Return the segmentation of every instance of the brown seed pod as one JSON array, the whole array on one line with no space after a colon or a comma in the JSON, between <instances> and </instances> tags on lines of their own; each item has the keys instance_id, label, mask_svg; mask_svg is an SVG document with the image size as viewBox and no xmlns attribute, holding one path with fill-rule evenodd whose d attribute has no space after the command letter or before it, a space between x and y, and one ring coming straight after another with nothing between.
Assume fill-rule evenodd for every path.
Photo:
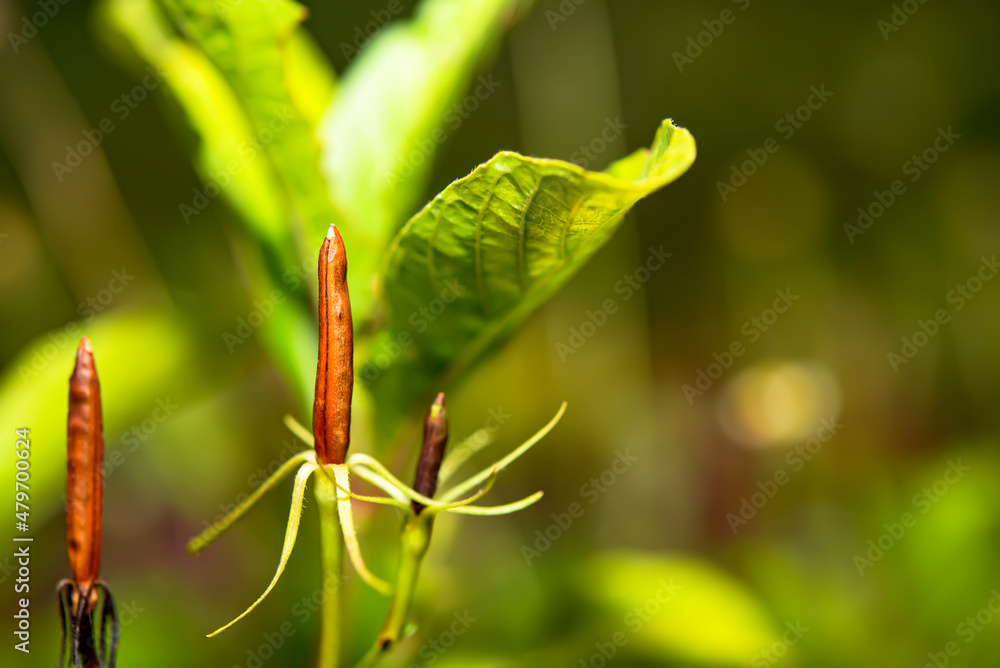
<instances>
[{"instance_id":1,"label":"brown seed pod","mask_svg":"<svg viewBox=\"0 0 1000 668\"><path fill-rule=\"evenodd\" d=\"M422 495L432 499L436 491L439 472L448 440L448 424L444 393L439 393L431 407L425 422L423 444L415 478L414 489ZM415 513L419 514L425 506L414 499L411 503Z\"/></svg>"},{"instance_id":2,"label":"brown seed pod","mask_svg":"<svg viewBox=\"0 0 1000 668\"><path fill-rule=\"evenodd\" d=\"M101 555L102 528L103 484L101 469L103 461L103 441L100 390L98 377L90 342L85 336L78 347L75 365L70 381L68 420L67 489L66 505L68 554L74 580L82 591L89 591L98 577Z\"/></svg>"},{"instance_id":3,"label":"brown seed pod","mask_svg":"<svg viewBox=\"0 0 1000 668\"><path fill-rule=\"evenodd\" d=\"M86 336L80 342L70 383L67 436L67 489L66 504L68 552L73 578L60 583L58 593L63 629L59 658L61 664L67 658L68 665L83 668L115 668L119 635L119 626L113 598L107 584L98 578L102 546L103 479L101 468L103 463L103 430L99 380L90 343Z\"/></svg>"},{"instance_id":4,"label":"brown seed pod","mask_svg":"<svg viewBox=\"0 0 1000 668\"><path fill-rule=\"evenodd\" d=\"M347 281L347 261L343 242L337 228L331 225L319 254L318 270L319 280L319 350L314 403L313 430L317 459L322 464L340 464L344 462L350 439L351 407L354 379L354 353L352 316Z\"/></svg>"}]
</instances>

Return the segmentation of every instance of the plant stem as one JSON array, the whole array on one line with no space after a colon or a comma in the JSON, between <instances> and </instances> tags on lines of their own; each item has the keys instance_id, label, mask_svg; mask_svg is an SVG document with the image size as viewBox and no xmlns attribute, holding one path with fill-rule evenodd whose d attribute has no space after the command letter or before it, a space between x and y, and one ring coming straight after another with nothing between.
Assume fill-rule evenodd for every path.
<instances>
[{"instance_id":1,"label":"plant stem","mask_svg":"<svg viewBox=\"0 0 1000 668\"><path fill-rule=\"evenodd\" d=\"M414 597L421 564L429 544L432 520L424 517L416 516L410 518L404 527L401 536L401 553L396 585L392 601L384 626L376 642L354 668L369 668L377 664L378 660L392 649L402 636Z\"/></svg>"},{"instance_id":2,"label":"plant stem","mask_svg":"<svg viewBox=\"0 0 1000 668\"><path fill-rule=\"evenodd\" d=\"M343 539L337 511L337 491L333 478L322 468L316 476L315 494L320 517L321 537L321 570L322 594L319 658L318 668L337 668L339 664L341 619L341 599L340 586L342 581Z\"/></svg>"}]
</instances>

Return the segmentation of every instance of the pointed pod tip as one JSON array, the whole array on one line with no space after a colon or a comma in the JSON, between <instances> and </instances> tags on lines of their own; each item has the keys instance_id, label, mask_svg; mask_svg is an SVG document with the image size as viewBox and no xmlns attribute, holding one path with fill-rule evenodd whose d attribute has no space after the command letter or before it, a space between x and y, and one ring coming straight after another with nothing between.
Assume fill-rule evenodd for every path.
<instances>
[{"instance_id":1,"label":"pointed pod tip","mask_svg":"<svg viewBox=\"0 0 1000 668\"><path fill-rule=\"evenodd\" d=\"M321 251L321 262L323 262L323 249L326 249L326 255L325 262L330 264L338 253L344 254L344 243L337 227L334 223L329 226Z\"/></svg>"},{"instance_id":2,"label":"pointed pod tip","mask_svg":"<svg viewBox=\"0 0 1000 668\"><path fill-rule=\"evenodd\" d=\"M428 417L428 421L436 422L446 418L446 406L445 395L443 392L439 392L436 397L429 410Z\"/></svg>"},{"instance_id":3,"label":"pointed pod tip","mask_svg":"<svg viewBox=\"0 0 1000 668\"><path fill-rule=\"evenodd\" d=\"M82 337L78 346L76 353L72 377L76 377L79 373L96 372L93 350L90 341L87 337Z\"/></svg>"}]
</instances>

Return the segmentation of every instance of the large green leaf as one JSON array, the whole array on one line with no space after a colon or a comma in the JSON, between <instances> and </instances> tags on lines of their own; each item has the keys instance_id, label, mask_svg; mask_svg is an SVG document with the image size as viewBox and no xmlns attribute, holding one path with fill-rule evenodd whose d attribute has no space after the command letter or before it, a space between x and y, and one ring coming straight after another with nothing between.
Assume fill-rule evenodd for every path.
<instances>
[{"instance_id":1,"label":"large green leaf","mask_svg":"<svg viewBox=\"0 0 1000 668\"><path fill-rule=\"evenodd\" d=\"M336 77L325 55L307 31L300 29L292 34L284 54L285 84L292 100L303 119L309 126L315 132L321 118L331 104L336 87Z\"/></svg>"},{"instance_id":2,"label":"large green leaf","mask_svg":"<svg viewBox=\"0 0 1000 668\"><path fill-rule=\"evenodd\" d=\"M288 246L287 213L280 186L267 159L254 150L241 154L241 147L252 149L251 140L255 133L238 100L221 75L204 54L178 38L152 0L109 0L102 5L101 15L110 30L124 38L138 56L162 74L165 85L177 101L200 140L195 161L199 174L204 181L218 185L220 192L256 236L276 248ZM181 215L189 224L197 223L199 212L193 201L186 203L189 210L182 210Z\"/></svg>"},{"instance_id":3,"label":"large green leaf","mask_svg":"<svg viewBox=\"0 0 1000 668\"><path fill-rule=\"evenodd\" d=\"M289 47L292 37L307 13L302 6L290 0L241 0L221 5L215 0L162 0L179 29L203 51L228 82L244 110L260 146L271 161L294 212L287 222L295 238L302 243L302 257L313 257L330 225L339 222L328 195L326 183L319 169L319 148L314 136L314 129L297 105L292 92L302 90L301 79L288 74L287 64L292 58L301 59L309 50ZM312 67L318 67L317 59L309 60Z\"/></svg>"},{"instance_id":4,"label":"large green leaf","mask_svg":"<svg viewBox=\"0 0 1000 668\"><path fill-rule=\"evenodd\" d=\"M464 93L482 60L488 55L523 0L427 0L421 3L414 19L391 24L375 36L359 55L339 84L336 97L320 125L319 134L324 147L323 166L336 207L346 223L345 241L351 254L350 287L356 320L367 315L373 302L372 280L389 240L425 198L424 190L436 147L454 131L464 118L452 109ZM484 98L499 84L489 79L472 87Z\"/></svg>"},{"instance_id":5,"label":"large green leaf","mask_svg":"<svg viewBox=\"0 0 1000 668\"><path fill-rule=\"evenodd\" d=\"M194 162L203 181L214 185L261 244L267 260L261 260L253 244L237 241L243 252L239 255L253 295L258 298L269 298L276 288L288 293L289 285L281 277L299 275L302 265L295 255L289 225L289 198L267 152L285 141L284 131L293 127L282 127L269 143L250 117L250 111L204 51L182 40L152 0L108 0L102 7L101 17L114 35L121 36L137 55L162 74L165 88L172 94L200 140ZM290 297L261 326L261 339L287 376L304 407L311 398L315 366L315 328L303 293L286 295ZM288 43L285 71L294 104L295 114L282 107L285 117L298 118L298 110L315 121L319 108L327 106L334 84L305 32L297 31ZM180 212L187 222L197 225L200 206L193 200ZM271 108L260 102L253 108L262 119Z\"/></svg>"},{"instance_id":6,"label":"large green leaf","mask_svg":"<svg viewBox=\"0 0 1000 668\"><path fill-rule=\"evenodd\" d=\"M567 162L526 157L505 151L449 186L407 224L391 245L383 284L388 319L371 361L362 370L362 380L374 392L383 437L390 434L430 391L446 386L482 357L566 281L612 234L637 200L673 181L693 163L696 145L688 130L663 122L652 145L613 164L603 173L591 172Z\"/></svg>"}]
</instances>

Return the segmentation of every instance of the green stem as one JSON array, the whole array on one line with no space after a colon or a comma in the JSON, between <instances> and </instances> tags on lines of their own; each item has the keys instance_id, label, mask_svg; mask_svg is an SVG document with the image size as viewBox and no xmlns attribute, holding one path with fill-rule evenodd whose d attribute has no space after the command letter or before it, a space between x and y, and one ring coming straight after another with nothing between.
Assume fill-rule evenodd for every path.
<instances>
[{"instance_id":1,"label":"green stem","mask_svg":"<svg viewBox=\"0 0 1000 668\"><path fill-rule=\"evenodd\" d=\"M360 661L356 664L355 668L369 668L377 664L378 660L392 649L402 636L414 597L421 564L429 544L432 520L429 516L416 516L409 519L403 529L401 537L401 556L393 598L383 629L375 643Z\"/></svg>"},{"instance_id":2,"label":"green stem","mask_svg":"<svg viewBox=\"0 0 1000 668\"><path fill-rule=\"evenodd\" d=\"M321 561L322 589L321 622L319 656L318 668L337 668L339 664L341 619L341 601L340 586L342 581L343 539L337 511L337 491L333 478L321 469L316 476L315 494L319 511L321 532Z\"/></svg>"}]
</instances>

